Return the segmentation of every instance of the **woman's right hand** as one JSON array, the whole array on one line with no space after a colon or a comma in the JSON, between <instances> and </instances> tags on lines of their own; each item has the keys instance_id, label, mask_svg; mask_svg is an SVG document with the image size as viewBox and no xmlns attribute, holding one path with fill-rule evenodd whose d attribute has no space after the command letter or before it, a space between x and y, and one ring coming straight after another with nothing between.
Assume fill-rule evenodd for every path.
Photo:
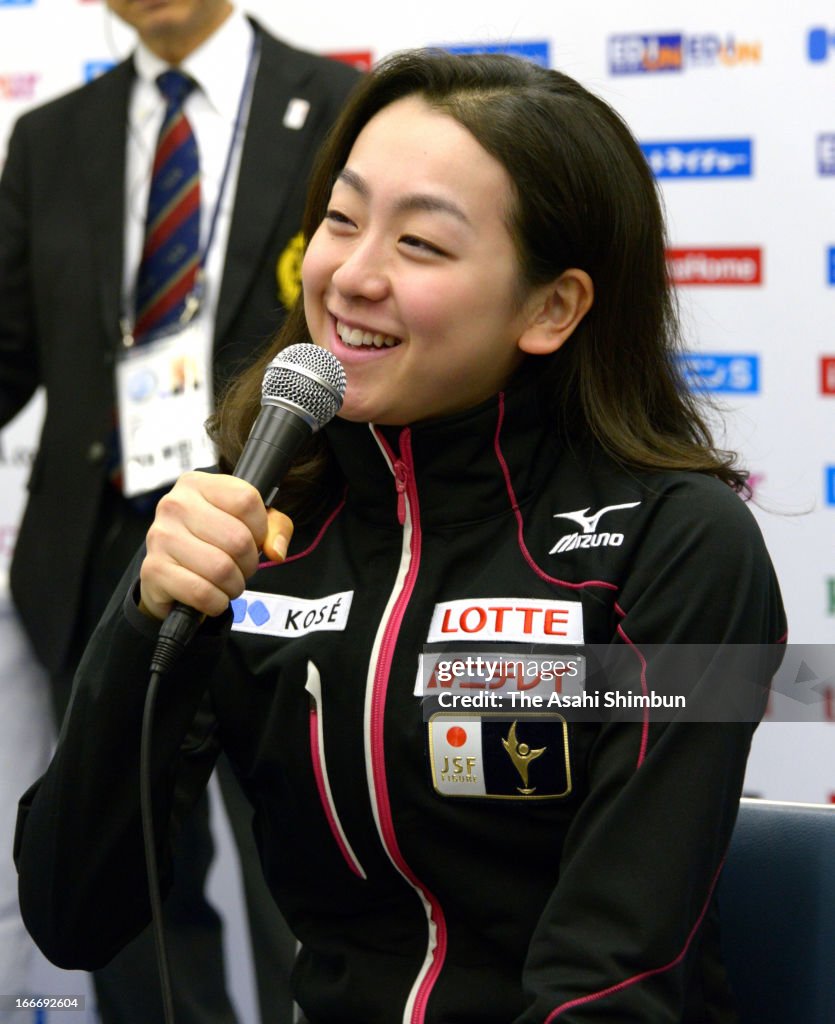
<instances>
[{"instance_id":1,"label":"woman's right hand","mask_svg":"<svg viewBox=\"0 0 835 1024\"><path fill-rule=\"evenodd\" d=\"M257 569L260 549L277 562L283 559L292 533L292 521L282 513L266 509L257 490L247 482L232 476L191 471L183 475L157 505L155 518L146 538L147 553L140 570L140 608L152 617L163 621L175 600L209 616L221 615L232 599L243 593L246 579Z\"/></svg>"}]
</instances>

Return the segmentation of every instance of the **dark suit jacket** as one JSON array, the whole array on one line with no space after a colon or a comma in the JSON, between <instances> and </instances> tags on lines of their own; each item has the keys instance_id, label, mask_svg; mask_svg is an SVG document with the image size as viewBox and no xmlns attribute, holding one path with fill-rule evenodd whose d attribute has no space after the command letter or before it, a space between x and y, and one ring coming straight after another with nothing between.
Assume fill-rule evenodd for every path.
<instances>
[{"instance_id":1,"label":"dark suit jacket","mask_svg":"<svg viewBox=\"0 0 835 1024\"><path fill-rule=\"evenodd\" d=\"M121 343L119 325L122 267L127 106L135 69L130 59L102 77L21 117L12 134L0 187L0 426L15 416L40 384L47 390L47 411L11 572L12 595L39 657L51 672L63 670L70 648L89 553L97 542L96 523L106 480L105 457L114 401L114 356ZM359 75L348 66L290 48L260 29L261 52L247 127L215 327L215 377L225 381L255 356L277 328L284 312L276 283L276 261L300 227L307 181L314 153ZM288 129L281 124L289 100L298 96L310 102L310 110L302 130Z\"/></svg>"}]
</instances>

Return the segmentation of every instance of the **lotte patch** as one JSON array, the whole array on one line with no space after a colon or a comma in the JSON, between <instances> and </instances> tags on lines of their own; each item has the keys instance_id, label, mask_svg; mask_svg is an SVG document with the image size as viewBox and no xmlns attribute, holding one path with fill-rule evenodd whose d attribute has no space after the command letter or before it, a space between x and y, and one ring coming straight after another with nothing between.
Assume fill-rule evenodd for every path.
<instances>
[{"instance_id":1,"label":"lotte patch","mask_svg":"<svg viewBox=\"0 0 835 1024\"><path fill-rule=\"evenodd\" d=\"M567 722L560 714L503 712L465 715L455 712L438 712L428 720L429 759L433 786L436 792L446 797L527 800L548 800L565 798L572 792L572 781Z\"/></svg>"}]
</instances>

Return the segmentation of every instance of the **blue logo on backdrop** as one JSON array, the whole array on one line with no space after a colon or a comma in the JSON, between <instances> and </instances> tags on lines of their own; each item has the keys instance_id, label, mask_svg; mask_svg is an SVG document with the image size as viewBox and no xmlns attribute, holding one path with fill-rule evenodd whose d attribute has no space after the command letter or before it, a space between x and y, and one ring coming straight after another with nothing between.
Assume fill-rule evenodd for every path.
<instances>
[{"instance_id":1,"label":"blue logo on backdrop","mask_svg":"<svg viewBox=\"0 0 835 1024\"><path fill-rule=\"evenodd\" d=\"M759 355L739 354L686 353L681 358L682 368L686 382L693 390L721 393L760 393L760 359Z\"/></svg>"},{"instance_id":2,"label":"blue logo on backdrop","mask_svg":"<svg viewBox=\"0 0 835 1024\"><path fill-rule=\"evenodd\" d=\"M609 36L609 59L610 73L614 75L629 74L640 74L654 72L680 72L683 67L683 38L681 34L650 35L633 33L629 34Z\"/></svg>"},{"instance_id":3,"label":"blue logo on backdrop","mask_svg":"<svg viewBox=\"0 0 835 1024\"><path fill-rule=\"evenodd\" d=\"M83 81L89 82L110 70L114 65L114 61L101 59L103 60L93 60L85 62L83 66Z\"/></svg>"},{"instance_id":4,"label":"blue logo on backdrop","mask_svg":"<svg viewBox=\"0 0 835 1024\"><path fill-rule=\"evenodd\" d=\"M809 31L807 40L808 46L808 59L813 62L822 62L827 60L831 48L835 47L835 32L822 27L815 27Z\"/></svg>"},{"instance_id":5,"label":"blue logo on backdrop","mask_svg":"<svg viewBox=\"0 0 835 1024\"><path fill-rule=\"evenodd\" d=\"M817 152L817 167L819 175L835 175L835 133L822 133L817 136L816 154Z\"/></svg>"},{"instance_id":6,"label":"blue logo on backdrop","mask_svg":"<svg viewBox=\"0 0 835 1024\"><path fill-rule=\"evenodd\" d=\"M828 505L835 505L835 466L825 467L825 485L826 501Z\"/></svg>"},{"instance_id":7,"label":"blue logo on backdrop","mask_svg":"<svg viewBox=\"0 0 835 1024\"><path fill-rule=\"evenodd\" d=\"M762 60L762 43L758 41L744 41L730 34L721 35L713 33L686 36L681 33L649 34L632 33L610 36L608 42L609 70L612 75L680 72L692 68L711 69L717 67L731 68L760 64Z\"/></svg>"},{"instance_id":8,"label":"blue logo on backdrop","mask_svg":"<svg viewBox=\"0 0 835 1024\"><path fill-rule=\"evenodd\" d=\"M34 0L0 0L0 6L25 6L34 4Z\"/></svg>"},{"instance_id":9,"label":"blue logo on backdrop","mask_svg":"<svg viewBox=\"0 0 835 1024\"><path fill-rule=\"evenodd\" d=\"M550 68L550 45L548 41L533 41L529 42L496 44L459 44L444 46L443 49L452 54L504 54L526 59L545 68Z\"/></svg>"},{"instance_id":10,"label":"blue logo on backdrop","mask_svg":"<svg viewBox=\"0 0 835 1024\"><path fill-rule=\"evenodd\" d=\"M723 140L679 140L642 143L641 148L656 178L752 177L753 173L753 144L751 139L727 139Z\"/></svg>"},{"instance_id":11,"label":"blue logo on backdrop","mask_svg":"<svg viewBox=\"0 0 835 1024\"><path fill-rule=\"evenodd\" d=\"M828 281L829 285L835 285L835 247L830 247L827 251Z\"/></svg>"}]
</instances>

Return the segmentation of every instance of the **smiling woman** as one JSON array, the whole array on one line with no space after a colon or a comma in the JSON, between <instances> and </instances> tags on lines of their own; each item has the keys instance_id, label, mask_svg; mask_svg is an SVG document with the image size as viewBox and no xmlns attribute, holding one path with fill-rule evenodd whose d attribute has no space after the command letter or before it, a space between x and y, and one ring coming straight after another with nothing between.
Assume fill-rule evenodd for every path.
<instances>
[{"instance_id":1,"label":"smiling woman","mask_svg":"<svg viewBox=\"0 0 835 1024\"><path fill-rule=\"evenodd\" d=\"M716 450L700 409L681 378L678 360L682 347L674 295L668 283L665 227L657 187L642 152L617 112L566 75L514 59L474 57L454 61L439 52L397 54L360 86L327 144L312 179L305 221L304 303L290 318L275 348L312 339L345 361L349 381L342 418L407 424L469 407L498 390L524 362L539 376L543 398L550 406L556 428L591 436L618 461L647 468L696 470L743 489L745 474L733 466L734 455ZM260 402L260 380L270 352L232 390L214 427L223 466L234 466ZM306 485L328 446L317 436L301 469L302 504L296 502L296 473L284 483L285 503L298 516L315 492Z\"/></svg>"},{"instance_id":2,"label":"smiling woman","mask_svg":"<svg viewBox=\"0 0 835 1024\"><path fill-rule=\"evenodd\" d=\"M499 391L528 352L556 351L592 304L592 283L587 273L569 269L543 287L520 289L520 269L506 216L514 204L510 175L459 122L415 95L397 100L375 115L360 133L335 184L325 217L310 241L303 267L305 317L313 341L333 352L345 365L349 385L341 414L344 419L393 424L415 422L469 408Z\"/></svg>"},{"instance_id":3,"label":"smiling woman","mask_svg":"<svg viewBox=\"0 0 835 1024\"><path fill-rule=\"evenodd\" d=\"M236 463L259 409L264 363L289 344L312 341L342 361L348 385L341 413L312 438L277 494L297 526L285 561L268 532L269 516L252 486L227 474L187 474L160 502L131 586L109 608L82 667L58 752L45 778L23 805L17 841L30 928L76 965L111 955L120 938L145 921L144 866L131 787L146 657L172 601L184 601L209 617L165 686L153 790L157 820L173 828L222 748L255 808L255 830L269 887L302 946L293 977L296 1001L315 1024L513 1024L737 1021L720 961L714 891L733 826L754 722L715 718L723 695L734 708L739 679L677 655L679 645L748 645L763 652L755 680L764 690L779 661L785 623L779 588L755 522L737 494L746 476L713 441L676 371L679 330L666 272L664 225L654 180L635 140L616 112L567 76L514 59L410 52L388 59L360 84L319 157L306 208L303 295L262 364L234 384L213 427L225 471ZM533 684L516 664L587 666L600 650L619 668L606 688L638 711L627 721L606 720L595 674L564 673L550 681L551 698L571 682L577 691L535 713L518 710ZM445 681L417 666L451 662L493 668ZM105 929L95 906L120 907L121 920ZM104 774L90 752L101 749L119 764ZM646 659L650 644L665 652L663 671ZM199 707L201 737L188 734ZM569 722L570 709L596 709Z\"/></svg>"}]
</instances>

